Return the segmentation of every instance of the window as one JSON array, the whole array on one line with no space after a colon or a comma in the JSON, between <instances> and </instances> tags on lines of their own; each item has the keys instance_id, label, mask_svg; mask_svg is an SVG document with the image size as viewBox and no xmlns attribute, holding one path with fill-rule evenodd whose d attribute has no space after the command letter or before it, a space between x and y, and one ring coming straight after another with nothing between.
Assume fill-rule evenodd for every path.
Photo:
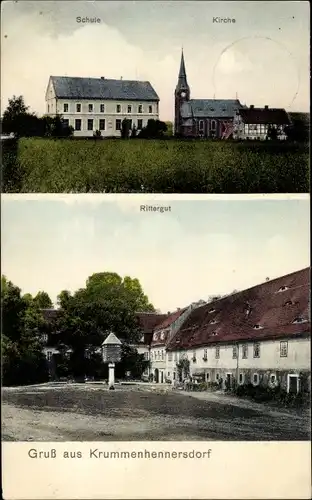
<instances>
[{"instance_id":1,"label":"window","mask_svg":"<svg viewBox=\"0 0 312 500\"><path fill-rule=\"evenodd\" d=\"M150 353L146 352L144 354L144 359L147 360L149 359L149 355L148 354Z\"/></svg>"},{"instance_id":2,"label":"window","mask_svg":"<svg viewBox=\"0 0 312 500\"><path fill-rule=\"evenodd\" d=\"M214 130L216 129L216 121L215 120L211 120L211 129Z\"/></svg>"},{"instance_id":3,"label":"window","mask_svg":"<svg viewBox=\"0 0 312 500\"><path fill-rule=\"evenodd\" d=\"M307 322L307 320L302 317L298 317L292 322L296 324L296 323L298 324Z\"/></svg>"},{"instance_id":4,"label":"window","mask_svg":"<svg viewBox=\"0 0 312 500\"><path fill-rule=\"evenodd\" d=\"M203 360L206 361L207 361L207 348L204 349L204 353Z\"/></svg>"},{"instance_id":5,"label":"window","mask_svg":"<svg viewBox=\"0 0 312 500\"><path fill-rule=\"evenodd\" d=\"M255 386L259 384L259 375L258 373L254 373L252 379L252 384Z\"/></svg>"},{"instance_id":6,"label":"window","mask_svg":"<svg viewBox=\"0 0 312 500\"><path fill-rule=\"evenodd\" d=\"M280 344L280 357L287 357L288 355L288 342L286 341L281 341Z\"/></svg>"},{"instance_id":7,"label":"window","mask_svg":"<svg viewBox=\"0 0 312 500\"><path fill-rule=\"evenodd\" d=\"M62 120L64 127L69 127L69 120L68 119L64 119Z\"/></svg>"},{"instance_id":8,"label":"window","mask_svg":"<svg viewBox=\"0 0 312 500\"><path fill-rule=\"evenodd\" d=\"M100 112L103 113L105 112L105 104L100 104Z\"/></svg>"},{"instance_id":9,"label":"window","mask_svg":"<svg viewBox=\"0 0 312 500\"><path fill-rule=\"evenodd\" d=\"M210 314L216 311L214 308L209 310L209 314Z\"/></svg>"},{"instance_id":10,"label":"window","mask_svg":"<svg viewBox=\"0 0 312 500\"><path fill-rule=\"evenodd\" d=\"M241 386L244 382L244 375L243 373L239 373L239 383Z\"/></svg>"},{"instance_id":11,"label":"window","mask_svg":"<svg viewBox=\"0 0 312 500\"><path fill-rule=\"evenodd\" d=\"M48 114L50 109L49 103L47 107L48 109Z\"/></svg>"},{"instance_id":12,"label":"window","mask_svg":"<svg viewBox=\"0 0 312 500\"><path fill-rule=\"evenodd\" d=\"M203 131L204 129L204 121L203 120L199 120L199 131Z\"/></svg>"},{"instance_id":13,"label":"window","mask_svg":"<svg viewBox=\"0 0 312 500\"><path fill-rule=\"evenodd\" d=\"M129 125L129 130L132 130L132 119L129 119L127 120Z\"/></svg>"},{"instance_id":14,"label":"window","mask_svg":"<svg viewBox=\"0 0 312 500\"><path fill-rule=\"evenodd\" d=\"M153 356L153 352L151 352L150 355L150 359L152 362Z\"/></svg>"},{"instance_id":15,"label":"window","mask_svg":"<svg viewBox=\"0 0 312 500\"><path fill-rule=\"evenodd\" d=\"M152 105L149 105L149 109L148 107L149 111L149 113L152 114L153 110L153 109Z\"/></svg>"},{"instance_id":16,"label":"window","mask_svg":"<svg viewBox=\"0 0 312 500\"><path fill-rule=\"evenodd\" d=\"M75 130L77 131L81 131L81 123L82 123L81 119L76 119L75 122Z\"/></svg>"},{"instance_id":17,"label":"window","mask_svg":"<svg viewBox=\"0 0 312 500\"><path fill-rule=\"evenodd\" d=\"M161 351L162 360L164 360L164 350Z\"/></svg>"},{"instance_id":18,"label":"window","mask_svg":"<svg viewBox=\"0 0 312 500\"><path fill-rule=\"evenodd\" d=\"M278 291L278 292L282 292L288 290L288 287L286 286L281 286Z\"/></svg>"},{"instance_id":19,"label":"window","mask_svg":"<svg viewBox=\"0 0 312 500\"><path fill-rule=\"evenodd\" d=\"M48 335L47 334L43 334L42 337L42 342L46 343L48 340Z\"/></svg>"},{"instance_id":20,"label":"window","mask_svg":"<svg viewBox=\"0 0 312 500\"><path fill-rule=\"evenodd\" d=\"M171 362L172 360L172 352L168 352L168 361Z\"/></svg>"},{"instance_id":21,"label":"window","mask_svg":"<svg viewBox=\"0 0 312 500\"><path fill-rule=\"evenodd\" d=\"M248 344L243 344L242 349L242 357L243 359L247 359L248 357Z\"/></svg>"},{"instance_id":22,"label":"window","mask_svg":"<svg viewBox=\"0 0 312 500\"><path fill-rule=\"evenodd\" d=\"M195 363L196 361L196 351L193 351L192 361Z\"/></svg>"},{"instance_id":23,"label":"window","mask_svg":"<svg viewBox=\"0 0 312 500\"><path fill-rule=\"evenodd\" d=\"M254 329L263 329L263 326L262 326L258 324L256 324L255 326L254 324Z\"/></svg>"},{"instance_id":24,"label":"window","mask_svg":"<svg viewBox=\"0 0 312 500\"><path fill-rule=\"evenodd\" d=\"M218 359L220 358L220 348L218 345L215 349L215 358Z\"/></svg>"},{"instance_id":25,"label":"window","mask_svg":"<svg viewBox=\"0 0 312 500\"><path fill-rule=\"evenodd\" d=\"M80 114L81 110L81 104L78 104L77 102L76 107L76 112L79 112Z\"/></svg>"},{"instance_id":26,"label":"window","mask_svg":"<svg viewBox=\"0 0 312 500\"><path fill-rule=\"evenodd\" d=\"M121 105L119 104L117 104L116 108L116 112L119 113L121 113Z\"/></svg>"},{"instance_id":27,"label":"window","mask_svg":"<svg viewBox=\"0 0 312 500\"><path fill-rule=\"evenodd\" d=\"M66 112L68 112L69 106L67 103L64 103L63 107L63 111Z\"/></svg>"},{"instance_id":28,"label":"window","mask_svg":"<svg viewBox=\"0 0 312 500\"><path fill-rule=\"evenodd\" d=\"M89 112L93 112L93 104L88 104L88 110Z\"/></svg>"},{"instance_id":29,"label":"window","mask_svg":"<svg viewBox=\"0 0 312 500\"><path fill-rule=\"evenodd\" d=\"M210 321L210 324L217 324L217 320L214 319Z\"/></svg>"},{"instance_id":30,"label":"window","mask_svg":"<svg viewBox=\"0 0 312 500\"><path fill-rule=\"evenodd\" d=\"M238 355L238 354L237 350L238 352L237 346L233 346L233 351L232 355L233 359L237 359Z\"/></svg>"},{"instance_id":31,"label":"window","mask_svg":"<svg viewBox=\"0 0 312 500\"><path fill-rule=\"evenodd\" d=\"M47 351L47 360L50 361L51 361L52 357L52 351Z\"/></svg>"},{"instance_id":32,"label":"window","mask_svg":"<svg viewBox=\"0 0 312 500\"><path fill-rule=\"evenodd\" d=\"M256 358L260 358L260 343L256 343L254 344L254 348L253 357Z\"/></svg>"},{"instance_id":33,"label":"window","mask_svg":"<svg viewBox=\"0 0 312 500\"><path fill-rule=\"evenodd\" d=\"M120 119L116 119L116 127L115 125L116 131L120 131L121 129L121 121ZM155 335L155 339L156 341L156 337Z\"/></svg>"},{"instance_id":34,"label":"window","mask_svg":"<svg viewBox=\"0 0 312 500\"><path fill-rule=\"evenodd\" d=\"M216 381L218 381L220 377L219 373L216 373L215 377Z\"/></svg>"},{"instance_id":35,"label":"window","mask_svg":"<svg viewBox=\"0 0 312 500\"><path fill-rule=\"evenodd\" d=\"M143 111L143 107L144 106L140 105L138 107L138 113L140 113L140 115Z\"/></svg>"},{"instance_id":36,"label":"window","mask_svg":"<svg viewBox=\"0 0 312 500\"><path fill-rule=\"evenodd\" d=\"M271 374L270 377L270 384L273 385L276 383L277 377L276 379L276 374Z\"/></svg>"},{"instance_id":37,"label":"window","mask_svg":"<svg viewBox=\"0 0 312 500\"><path fill-rule=\"evenodd\" d=\"M176 374L177 373L173 372L173 380L177 379L176 378Z\"/></svg>"},{"instance_id":38,"label":"window","mask_svg":"<svg viewBox=\"0 0 312 500\"><path fill-rule=\"evenodd\" d=\"M127 106L127 111L128 113L132 113L132 106L130 105Z\"/></svg>"},{"instance_id":39,"label":"window","mask_svg":"<svg viewBox=\"0 0 312 500\"><path fill-rule=\"evenodd\" d=\"M207 373L206 374L206 381L208 382L210 378L210 376L209 372Z\"/></svg>"},{"instance_id":40,"label":"window","mask_svg":"<svg viewBox=\"0 0 312 500\"><path fill-rule=\"evenodd\" d=\"M138 119L137 125L137 129L140 130L143 128L143 121L142 119Z\"/></svg>"},{"instance_id":41,"label":"window","mask_svg":"<svg viewBox=\"0 0 312 500\"><path fill-rule=\"evenodd\" d=\"M99 122L99 130L101 131L105 130L105 119L100 119Z\"/></svg>"},{"instance_id":42,"label":"window","mask_svg":"<svg viewBox=\"0 0 312 500\"><path fill-rule=\"evenodd\" d=\"M93 129L93 119L88 119L87 124L87 129L90 131L94 130Z\"/></svg>"},{"instance_id":43,"label":"window","mask_svg":"<svg viewBox=\"0 0 312 500\"><path fill-rule=\"evenodd\" d=\"M170 372L167 372L167 376L170 377Z\"/></svg>"}]
</instances>

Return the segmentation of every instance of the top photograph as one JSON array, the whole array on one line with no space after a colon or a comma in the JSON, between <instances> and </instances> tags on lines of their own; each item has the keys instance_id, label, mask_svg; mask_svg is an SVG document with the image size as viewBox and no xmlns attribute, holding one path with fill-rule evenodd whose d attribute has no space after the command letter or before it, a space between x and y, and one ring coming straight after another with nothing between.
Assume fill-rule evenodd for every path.
<instances>
[{"instance_id":1,"label":"top photograph","mask_svg":"<svg viewBox=\"0 0 312 500\"><path fill-rule=\"evenodd\" d=\"M203 1L34 1L2 1L1 10L1 172L3 193L183 193L187 194L288 193L309 193L310 81L310 7L307 1L208 2Z\"/></svg>"}]
</instances>

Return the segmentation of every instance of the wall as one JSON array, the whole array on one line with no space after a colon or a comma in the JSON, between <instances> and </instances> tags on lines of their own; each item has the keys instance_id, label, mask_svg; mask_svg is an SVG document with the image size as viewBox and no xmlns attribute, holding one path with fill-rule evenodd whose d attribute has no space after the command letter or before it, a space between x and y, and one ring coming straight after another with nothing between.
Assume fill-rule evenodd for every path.
<instances>
[{"instance_id":1,"label":"wall","mask_svg":"<svg viewBox=\"0 0 312 500\"><path fill-rule=\"evenodd\" d=\"M53 99L51 93L51 97L47 101L47 114L51 115L60 114L65 119L69 120L69 125L75 128L75 119L82 119L82 131L74 131L74 136L81 137L93 136L94 131L99 130L100 126L99 119L105 119L105 130L101 130L101 136L106 137L114 136L118 137L122 134L116 128L116 119L122 120L125 118L132 120L132 125L138 126L138 120L142 120L142 128L146 126L149 119L159 120L158 102L119 101L81 100L71 100L57 99ZM88 119L93 119L93 130L87 130L87 124ZM105 112L100 112L100 104L104 104L105 108ZM81 104L81 112L76 111L76 104ZM89 113L88 108L89 103L93 105L93 111ZM117 104L121 105L121 112L117 114ZM64 112L64 104L68 104L68 112ZM132 107L132 113L127 113L128 105ZM142 104L142 113L138 113L138 106ZM149 113L149 106L152 105L152 113ZM48 104L50 108L48 113Z\"/></svg>"}]
</instances>

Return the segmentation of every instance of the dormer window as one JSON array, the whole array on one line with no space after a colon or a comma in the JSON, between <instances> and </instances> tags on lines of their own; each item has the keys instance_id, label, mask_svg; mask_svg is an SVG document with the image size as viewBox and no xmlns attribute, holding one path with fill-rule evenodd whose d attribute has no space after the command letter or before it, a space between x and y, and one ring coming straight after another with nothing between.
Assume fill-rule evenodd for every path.
<instances>
[{"instance_id":1,"label":"dormer window","mask_svg":"<svg viewBox=\"0 0 312 500\"><path fill-rule=\"evenodd\" d=\"M253 328L256 330L263 329L263 326L259 325L261 324L256 324L256 326L255 324Z\"/></svg>"},{"instance_id":2,"label":"dormer window","mask_svg":"<svg viewBox=\"0 0 312 500\"><path fill-rule=\"evenodd\" d=\"M165 336L165 333L163 332L161 332L160 339L163 340Z\"/></svg>"},{"instance_id":3,"label":"dormer window","mask_svg":"<svg viewBox=\"0 0 312 500\"><path fill-rule=\"evenodd\" d=\"M176 340L176 343L180 343L180 340Z\"/></svg>"},{"instance_id":4,"label":"dormer window","mask_svg":"<svg viewBox=\"0 0 312 500\"><path fill-rule=\"evenodd\" d=\"M288 287L286 286L281 286L278 291L278 292L282 292L288 290Z\"/></svg>"},{"instance_id":5,"label":"dormer window","mask_svg":"<svg viewBox=\"0 0 312 500\"><path fill-rule=\"evenodd\" d=\"M209 310L209 314L214 313L216 310L214 308Z\"/></svg>"},{"instance_id":6,"label":"dormer window","mask_svg":"<svg viewBox=\"0 0 312 500\"><path fill-rule=\"evenodd\" d=\"M307 319L304 319L304 318L300 316L296 318L295 319L293 322L294 324L298 324L307 322Z\"/></svg>"},{"instance_id":7,"label":"dormer window","mask_svg":"<svg viewBox=\"0 0 312 500\"><path fill-rule=\"evenodd\" d=\"M287 300L289 301L286 301L284 305L286 306L290 306L294 304L293 303L291 300Z\"/></svg>"},{"instance_id":8,"label":"dormer window","mask_svg":"<svg viewBox=\"0 0 312 500\"><path fill-rule=\"evenodd\" d=\"M213 333L212 331L212 336L217 336L218 334L215 330Z\"/></svg>"},{"instance_id":9,"label":"dormer window","mask_svg":"<svg viewBox=\"0 0 312 500\"><path fill-rule=\"evenodd\" d=\"M210 321L210 324L217 324L218 322L218 321L214 319Z\"/></svg>"}]
</instances>

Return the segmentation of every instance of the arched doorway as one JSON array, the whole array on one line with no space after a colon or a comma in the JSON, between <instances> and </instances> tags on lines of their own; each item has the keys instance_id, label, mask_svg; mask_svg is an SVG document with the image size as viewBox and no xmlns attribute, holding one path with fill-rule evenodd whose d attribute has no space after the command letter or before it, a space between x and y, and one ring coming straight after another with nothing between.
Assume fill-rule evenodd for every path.
<instances>
[{"instance_id":1,"label":"arched doorway","mask_svg":"<svg viewBox=\"0 0 312 500\"><path fill-rule=\"evenodd\" d=\"M159 383L159 369L157 368L155 369L154 378L156 383Z\"/></svg>"}]
</instances>

